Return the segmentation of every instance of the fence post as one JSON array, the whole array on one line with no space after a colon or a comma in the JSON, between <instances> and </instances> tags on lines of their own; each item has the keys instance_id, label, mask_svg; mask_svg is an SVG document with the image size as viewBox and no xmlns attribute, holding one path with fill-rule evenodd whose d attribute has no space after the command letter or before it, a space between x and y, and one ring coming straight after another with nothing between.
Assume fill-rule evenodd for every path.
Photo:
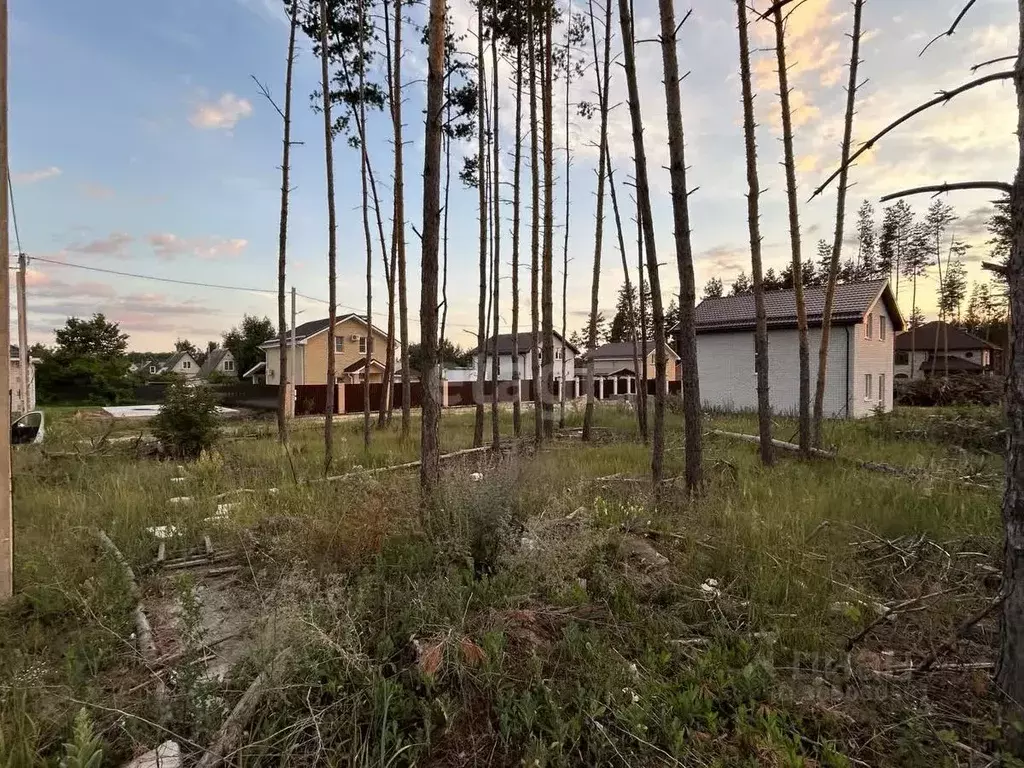
<instances>
[{"instance_id":1,"label":"fence post","mask_svg":"<svg viewBox=\"0 0 1024 768\"><path fill-rule=\"evenodd\" d=\"M335 410L337 414L342 415L346 413L345 388L345 383L338 383L336 386L336 406Z\"/></svg>"}]
</instances>

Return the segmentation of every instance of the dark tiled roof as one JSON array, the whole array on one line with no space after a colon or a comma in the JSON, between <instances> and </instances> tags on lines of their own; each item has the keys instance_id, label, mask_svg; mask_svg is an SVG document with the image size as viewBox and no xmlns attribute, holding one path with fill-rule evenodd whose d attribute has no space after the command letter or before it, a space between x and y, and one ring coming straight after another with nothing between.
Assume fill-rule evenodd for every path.
<instances>
[{"instance_id":1,"label":"dark tiled roof","mask_svg":"<svg viewBox=\"0 0 1024 768\"><path fill-rule=\"evenodd\" d=\"M185 357L188 353L184 351L180 351L175 353L170 357L161 363L161 370L171 371L181 359Z\"/></svg>"},{"instance_id":2,"label":"dark tiled roof","mask_svg":"<svg viewBox=\"0 0 1024 768\"><path fill-rule=\"evenodd\" d=\"M848 325L860 322L879 296L885 301L894 328L898 331L904 327L903 320L886 281L880 280L837 285L834 299L832 325ZM754 329L756 322L755 307L753 293L703 300L696 308L697 332L731 331ZM785 328L796 327L795 294L793 290L770 291L764 295L769 328ZM804 293L807 317L809 326L821 326L824 314L825 287L810 287Z\"/></svg>"},{"instance_id":3,"label":"dark tiled roof","mask_svg":"<svg viewBox=\"0 0 1024 768\"><path fill-rule=\"evenodd\" d=\"M583 355L580 362L584 362L589 359L600 360L612 360L617 359L632 360L634 348L633 342L609 342L598 347L594 350ZM654 341L647 341L648 354L655 349ZM677 355L670 344L666 344L672 357L676 357ZM638 343L637 348L638 356L642 356L642 348Z\"/></svg>"},{"instance_id":4,"label":"dark tiled roof","mask_svg":"<svg viewBox=\"0 0 1024 768\"><path fill-rule=\"evenodd\" d=\"M295 329L296 340L300 342L323 331L327 330L330 324L329 318L323 318L298 325ZM355 319L366 325L366 315L350 313L336 315L335 325L339 324L348 319ZM277 334L263 343L263 348L277 346L279 340ZM374 330L382 335L386 335L382 330L374 326ZM291 329L287 329L287 337L290 343L291 335Z\"/></svg>"},{"instance_id":5,"label":"dark tiled roof","mask_svg":"<svg viewBox=\"0 0 1024 768\"><path fill-rule=\"evenodd\" d=\"M941 321L932 321L917 328L898 335L895 341L895 350L909 351L913 348L920 350L938 348L942 350L986 349L997 350L1001 348L980 338Z\"/></svg>"},{"instance_id":6,"label":"dark tiled roof","mask_svg":"<svg viewBox=\"0 0 1024 768\"><path fill-rule=\"evenodd\" d=\"M203 378L208 377L211 373L217 369L221 362L230 352L224 348L218 348L209 352L199 370L199 376Z\"/></svg>"},{"instance_id":7,"label":"dark tiled roof","mask_svg":"<svg viewBox=\"0 0 1024 768\"><path fill-rule=\"evenodd\" d=\"M496 338L498 355L510 355L513 351L513 334L499 334ZM532 348L532 332L518 333L518 347L520 354L527 352ZM572 344L562 339L561 335L557 332L553 332L553 337L557 340L561 341L575 354L579 354L579 350ZM485 352L490 353L494 341L494 337L485 346ZM479 348L475 348L467 354L478 354Z\"/></svg>"}]
</instances>

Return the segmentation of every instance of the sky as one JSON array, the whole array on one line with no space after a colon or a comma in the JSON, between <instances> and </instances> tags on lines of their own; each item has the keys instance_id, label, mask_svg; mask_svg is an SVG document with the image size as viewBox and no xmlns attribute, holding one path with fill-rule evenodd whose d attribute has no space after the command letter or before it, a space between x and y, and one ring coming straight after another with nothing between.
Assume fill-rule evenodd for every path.
<instances>
[{"instance_id":1,"label":"sky","mask_svg":"<svg viewBox=\"0 0 1024 768\"><path fill-rule=\"evenodd\" d=\"M288 26L280 0L180 0L170 3L10 0L10 162L20 246L31 258L27 277L29 341L48 343L67 317L102 312L129 334L131 350L167 351L179 337L203 346L239 323L245 313L275 318L282 119L256 88L255 76L282 102ZM702 0L679 32L681 87L697 285L718 276L727 283L750 266L735 4ZM923 45L950 25L963 0L867 0L854 144L935 93L971 80L971 65L1016 51L1015 2L990 0L975 5L952 37L944 37L919 57ZM1015 170L1015 98L1010 80L975 89L910 121L862 158L851 171L845 256L850 250L859 204L880 195L919 184L979 179L1011 180ZM839 161L853 7L845 0L805 0L787 22L803 253L813 258L819 238L831 238L836 214L836 188L805 202ZM322 118L311 109L310 96L319 85L319 64L301 33L295 75L291 190L287 283L299 291L299 323L327 315L327 216ZM596 78L592 67L570 85L568 116L563 83L556 83L556 297L561 294L566 183L569 187L567 327L582 328L588 313L594 248L598 120L579 117L577 104L595 100ZM790 258L773 30L768 21L752 21L764 264L781 269ZM666 300L677 290L660 47L652 41L638 45L638 68L661 279ZM405 178L411 337L418 339L419 269L425 56L420 34L406 27L404 64ZM478 234L476 193L454 179L450 201L448 337L465 348L475 345ZM341 138L335 140L339 312L365 311L365 268L358 154ZM969 279L981 279L991 192L965 192L947 196L959 215L953 232L973 246L967 255ZM615 66L611 91L610 148L621 200L628 199L633 154L622 67ZM369 148L390 229L391 168L390 119L378 112L369 116ZM601 274L601 308L610 320L623 273L609 212ZM504 86L499 103L502 179L511 184L514 93ZM511 205L502 211L502 331L510 328ZM469 0L449 0L452 23L466 51L475 49L475 20ZM386 308L381 253L373 252L374 319L383 326ZM656 2L636 2L638 40L657 36ZM67 264L220 286L185 286L73 267ZM935 282L930 276L919 287L921 309L933 315ZM521 271L522 322L528 326L528 271ZM628 223L629 264L636 261L634 224ZM475 148L456 145L453 168ZM423 8L410 8L410 25L423 23ZM567 115L570 171L564 171ZM909 299L901 286L900 305L909 316ZM929 199L909 200L922 215ZM501 64L501 83L507 83L512 67ZM676 3L678 19L692 5Z\"/></svg>"}]
</instances>

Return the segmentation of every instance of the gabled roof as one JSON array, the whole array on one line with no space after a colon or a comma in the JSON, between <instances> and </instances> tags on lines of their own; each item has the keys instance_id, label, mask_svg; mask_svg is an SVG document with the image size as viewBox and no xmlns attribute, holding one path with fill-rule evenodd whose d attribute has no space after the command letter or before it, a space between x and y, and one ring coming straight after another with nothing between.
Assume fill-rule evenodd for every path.
<instances>
[{"instance_id":1,"label":"gabled roof","mask_svg":"<svg viewBox=\"0 0 1024 768\"><path fill-rule=\"evenodd\" d=\"M831 325L836 326L856 324L863 321L866 314L880 297L884 301L895 332L904 330L905 324L887 280L840 284L836 286ZM697 333L754 330L756 323L755 306L753 293L705 299L696 308ZM765 293L768 329L795 328L797 324L794 290L779 290ZM825 287L809 287L804 290L806 312L809 327L821 326L823 322L825 298Z\"/></svg>"},{"instance_id":2,"label":"gabled roof","mask_svg":"<svg viewBox=\"0 0 1024 768\"><path fill-rule=\"evenodd\" d=\"M923 361L919 369L923 371L932 372L944 371L978 373L985 370L983 366L973 361L950 355L950 356L939 355Z\"/></svg>"},{"instance_id":3,"label":"gabled roof","mask_svg":"<svg viewBox=\"0 0 1024 768\"><path fill-rule=\"evenodd\" d=\"M187 351L181 351L175 353L161 364L161 372L166 371L171 371L182 359L186 357L194 363L196 362Z\"/></svg>"},{"instance_id":4,"label":"gabled roof","mask_svg":"<svg viewBox=\"0 0 1024 768\"><path fill-rule=\"evenodd\" d=\"M599 360L623 360L632 361L634 346L633 342L608 342L583 355L580 362L584 362L590 359ZM666 348L671 358L676 359L678 355L671 345L666 343ZM648 353L652 352L655 346L654 341L647 341ZM642 355L642 348L638 343L637 348L638 355Z\"/></svg>"},{"instance_id":5,"label":"gabled roof","mask_svg":"<svg viewBox=\"0 0 1024 768\"><path fill-rule=\"evenodd\" d=\"M344 368L342 373L352 373L361 372L365 366L365 358L360 358ZM375 358L371 358L371 367L376 367L383 370L386 365Z\"/></svg>"},{"instance_id":6,"label":"gabled roof","mask_svg":"<svg viewBox=\"0 0 1024 768\"><path fill-rule=\"evenodd\" d=\"M222 361L231 354L230 350L223 348L216 348L208 353L207 356L199 370L199 376L205 378L217 369Z\"/></svg>"},{"instance_id":7,"label":"gabled roof","mask_svg":"<svg viewBox=\"0 0 1024 768\"><path fill-rule=\"evenodd\" d=\"M266 361L260 361L247 371L243 373L243 378L246 378L262 371L266 369Z\"/></svg>"},{"instance_id":8,"label":"gabled roof","mask_svg":"<svg viewBox=\"0 0 1024 768\"><path fill-rule=\"evenodd\" d=\"M1000 350L1000 347L942 321L932 321L901 334L896 337L894 349L901 351L909 351L913 348L920 350L944 349L955 350L980 349Z\"/></svg>"},{"instance_id":9,"label":"gabled roof","mask_svg":"<svg viewBox=\"0 0 1024 768\"><path fill-rule=\"evenodd\" d=\"M495 340L497 345L496 355L511 355L513 351L513 334L499 334L495 337L491 337L485 345L485 353L490 353ZM518 349L520 354L528 353L532 346L533 341L531 332L518 333ZM552 334L555 339L562 342L564 346L572 350L575 355L580 353L574 344L564 340L558 332L553 331ZM468 354L478 354L480 350L479 347L469 350Z\"/></svg>"},{"instance_id":10,"label":"gabled roof","mask_svg":"<svg viewBox=\"0 0 1024 768\"><path fill-rule=\"evenodd\" d=\"M295 330L296 342L301 344L310 338L328 330L330 323L329 318L310 321L296 326ZM366 316L353 313L336 316L335 326L350 320L355 320L363 325L367 324ZM260 345L262 349L267 349L277 347L280 339L276 335ZM376 326L372 326L373 330L382 336L387 336L386 332ZM288 345L292 337L291 328L287 332Z\"/></svg>"}]
</instances>

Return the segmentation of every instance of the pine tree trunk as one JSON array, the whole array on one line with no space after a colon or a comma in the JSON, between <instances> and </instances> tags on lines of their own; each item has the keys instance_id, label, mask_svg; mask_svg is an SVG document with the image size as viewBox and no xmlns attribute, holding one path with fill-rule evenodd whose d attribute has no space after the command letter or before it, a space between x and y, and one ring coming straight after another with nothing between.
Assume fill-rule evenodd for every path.
<instances>
[{"instance_id":1,"label":"pine tree trunk","mask_svg":"<svg viewBox=\"0 0 1024 768\"><path fill-rule=\"evenodd\" d=\"M522 110L523 80L522 39L516 39L516 64L515 81L516 85L515 108L515 140L513 162L513 202L512 247L512 376L514 392L513 409L513 426L514 434L517 439L521 436L521 372L519 362L519 263L521 184L520 178L522 161Z\"/></svg>"},{"instance_id":2,"label":"pine tree trunk","mask_svg":"<svg viewBox=\"0 0 1024 768\"><path fill-rule=\"evenodd\" d=\"M755 341L755 366L757 383L758 416L761 460L766 465L774 464L774 456L771 431L771 408L769 398L768 343L767 324L761 256L761 237L759 229L759 187L756 152L755 121L753 109L747 20L745 0L737 0L741 79L743 98L745 148L748 189L748 223L750 243L756 320Z\"/></svg>"},{"instance_id":3,"label":"pine tree trunk","mask_svg":"<svg viewBox=\"0 0 1024 768\"><path fill-rule=\"evenodd\" d=\"M540 246L540 177L537 103L537 71L536 62L540 47L538 38L536 5L531 3L528 13L528 33L530 50L529 61L530 85L529 89L531 137L531 196L532 200L531 266L531 379L534 413L535 440L539 445L543 439L542 380L540 374L540 317L539 294Z\"/></svg>"},{"instance_id":4,"label":"pine tree trunk","mask_svg":"<svg viewBox=\"0 0 1024 768\"><path fill-rule=\"evenodd\" d=\"M336 262L337 252L336 229L336 215L334 195L334 169L329 67L327 0L320 0L321 51L321 71L322 109L324 120L325 143L326 187L329 232L328 241L328 267L329 321L327 339L327 395L325 399L325 448L324 475L329 474L333 459L333 416L335 403L336 379L335 331L336 315Z\"/></svg>"},{"instance_id":5,"label":"pine tree trunk","mask_svg":"<svg viewBox=\"0 0 1024 768\"><path fill-rule=\"evenodd\" d=\"M567 313L566 304L567 300L570 226L570 180L571 160L570 137L570 111L571 61L571 7L570 16L567 20L565 58L565 167L565 209L564 227L561 335L562 339L561 372L559 387L559 429L565 428L566 353Z\"/></svg>"},{"instance_id":6,"label":"pine tree trunk","mask_svg":"<svg viewBox=\"0 0 1024 768\"><path fill-rule=\"evenodd\" d=\"M423 508L428 509L435 504L439 474L439 425L441 404L440 379L438 361L438 267L440 224L440 160L442 125L446 1L431 0L429 14L427 95L423 179L423 223L421 261L422 289L420 303L423 396L422 404L420 488Z\"/></svg>"},{"instance_id":7,"label":"pine tree trunk","mask_svg":"<svg viewBox=\"0 0 1024 768\"><path fill-rule=\"evenodd\" d=\"M838 185L836 218L832 253L826 290L819 351L819 360L814 402L812 433L813 447L821 447L825 388L827 379L827 367L833 305L841 255L843 235L848 172L856 94L862 9L864 0L854 0L854 13L852 41L843 141L841 151L841 168Z\"/></svg>"},{"instance_id":8,"label":"pine tree trunk","mask_svg":"<svg viewBox=\"0 0 1024 768\"><path fill-rule=\"evenodd\" d=\"M493 168L492 175L493 219L492 223L493 241L492 278L493 329L495 341L495 348L492 360L492 376L493 380L491 408L492 426L492 449L498 451L500 446L499 392L500 372L500 359L497 353L497 341L500 325L500 234L501 230L500 185L500 138L498 66L497 13L497 0L491 8L496 20L491 29L492 95L491 132L493 144L492 151Z\"/></svg>"},{"instance_id":9,"label":"pine tree trunk","mask_svg":"<svg viewBox=\"0 0 1024 768\"><path fill-rule=\"evenodd\" d=\"M288 441L287 415L290 408L289 398L293 398L294 386L289 387L288 352L287 338L288 326L286 314L286 280L287 248L291 129L292 82L295 54L295 40L298 23L298 4L293 2L291 9L288 51L286 70L285 97L283 119L282 177L279 234L278 287L279 367L279 392L277 420L279 441L285 446Z\"/></svg>"},{"instance_id":10,"label":"pine tree trunk","mask_svg":"<svg viewBox=\"0 0 1024 768\"><path fill-rule=\"evenodd\" d=\"M649 333L646 302L647 284L644 278L645 271L643 241L643 230L638 204L637 207L637 254L638 276L638 294L640 330L641 375L642 383L639 413L638 417L640 424L641 438L645 446L649 441L649 428L648 409L649 399L648 386L649 372L648 363L649 353L648 349Z\"/></svg>"},{"instance_id":11,"label":"pine tree trunk","mask_svg":"<svg viewBox=\"0 0 1024 768\"><path fill-rule=\"evenodd\" d=\"M369 451L371 444L370 377L372 353L372 241L369 218L368 165L368 150L366 140L366 122L365 99L360 99L358 117L360 128L360 171L362 220L364 233L366 268L366 347L364 361L363 390L363 432L364 450ZM361 59L365 56L365 29L366 0L360 0L359 11L359 49ZM359 75L360 94L365 92L365 66L360 66Z\"/></svg>"},{"instance_id":12,"label":"pine tree trunk","mask_svg":"<svg viewBox=\"0 0 1024 768\"><path fill-rule=\"evenodd\" d=\"M402 12L403 0L395 0L395 41L394 62L395 66L394 85L398 97L393 104L395 156L394 182L395 187L394 226L396 233L399 303L399 328L401 352L402 419L401 434L403 439L408 439L411 428L411 374L409 356L408 297L404 202L404 154L402 112L402 76L401 71L403 55L402 44ZM421 372L422 386L426 387L426 380Z\"/></svg>"},{"instance_id":13,"label":"pine tree trunk","mask_svg":"<svg viewBox=\"0 0 1024 768\"><path fill-rule=\"evenodd\" d=\"M485 84L483 2L479 2L477 9L477 31L478 35L477 58L477 123L478 145L477 181L479 220L479 293L478 326L477 387L473 447L482 447L484 438L486 361L491 344L487 330L488 320L487 306L488 298L487 272L488 243L487 224L489 215L486 198L485 170L486 166L486 131L484 109L486 95Z\"/></svg>"},{"instance_id":14,"label":"pine tree trunk","mask_svg":"<svg viewBox=\"0 0 1024 768\"><path fill-rule=\"evenodd\" d=\"M679 314L679 348L685 428L685 480L688 493L692 496L700 494L702 487L702 444L701 405L697 363L696 326L695 308L696 294L689 220L684 137L679 88L679 71L676 44L677 30L673 0L659 0L662 47L669 141L671 189L674 218L676 257L680 283Z\"/></svg>"},{"instance_id":15,"label":"pine tree trunk","mask_svg":"<svg viewBox=\"0 0 1024 768\"><path fill-rule=\"evenodd\" d=\"M388 298L387 346L381 398L378 419L378 428L382 428L391 421L395 372L395 342L396 320L395 304L396 300L397 245L398 229L397 223L393 221L390 255L385 251L382 255ZM390 11L389 0L383 0L383 16L385 31L386 78L388 89L389 108L393 126L396 120L395 103L400 97L394 78L394 69L392 53L392 39L390 25Z\"/></svg>"},{"instance_id":16,"label":"pine tree trunk","mask_svg":"<svg viewBox=\"0 0 1024 768\"><path fill-rule=\"evenodd\" d=\"M598 178L597 182L594 253L591 294L590 320L588 338L588 356L586 374L586 403L582 439L588 442L591 438L595 405L593 352L597 346L596 336L604 223L604 188L608 158L608 114L607 91L610 75L610 45L611 31L610 26L611 2L606 0L605 18L606 28L601 63L598 71L598 53L593 6L593 0L589 0L589 9L591 24L591 33L597 77L600 122Z\"/></svg>"},{"instance_id":17,"label":"pine tree trunk","mask_svg":"<svg viewBox=\"0 0 1024 768\"><path fill-rule=\"evenodd\" d=\"M780 89L780 102L783 132L784 162L787 185L787 193L792 259L792 268L798 331L799 379L799 443L804 456L809 458L811 445L810 358L807 315L804 296L800 231L793 137L785 45L783 10L776 4L774 14L777 60Z\"/></svg>"},{"instance_id":18,"label":"pine tree trunk","mask_svg":"<svg viewBox=\"0 0 1024 768\"><path fill-rule=\"evenodd\" d=\"M664 419L667 384L666 373L667 362L663 306L655 241L650 192L636 69L632 18L628 0L619 0L619 10L633 143L638 206L644 237L653 316L653 342L655 346L655 407L652 440L652 479L656 503L660 499L663 471L664 449Z\"/></svg>"},{"instance_id":19,"label":"pine tree trunk","mask_svg":"<svg viewBox=\"0 0 1024 768\"><path fill-rule=\"evenodd\" d=\"M544 221L541 284L542 338L542 394L544 437L549 440L554 434L554 327L553 304L554 192L553 105L553 57L552 44L553 22L553 8L549 7L544 10L543 23L543 41L544 47L542 85L542 108L544 172Z\"/></svg>"},{"instance_id":20,"label":"pine tree trunk","mask_svg":"<svg viewBox=\"0 0 1024 768\"><path fill-rule=\"evenodd\" d=\"M1019 0L1019 47L1014 79L1018 113L1018 166L1010 196L1010 218L1012 233L1012 243L1007 273L1009 285L1009 359L1006 399L1008 422L1008 452L1005 466L1006 478L1002 509L1005 537L1002 594L1007 595L1001 607L1000 647L996 678L999 689L1020 705L1024 700L1024 335L1017 326L1024 315L1024 0Z\"/></svg>"}]
</instances>

